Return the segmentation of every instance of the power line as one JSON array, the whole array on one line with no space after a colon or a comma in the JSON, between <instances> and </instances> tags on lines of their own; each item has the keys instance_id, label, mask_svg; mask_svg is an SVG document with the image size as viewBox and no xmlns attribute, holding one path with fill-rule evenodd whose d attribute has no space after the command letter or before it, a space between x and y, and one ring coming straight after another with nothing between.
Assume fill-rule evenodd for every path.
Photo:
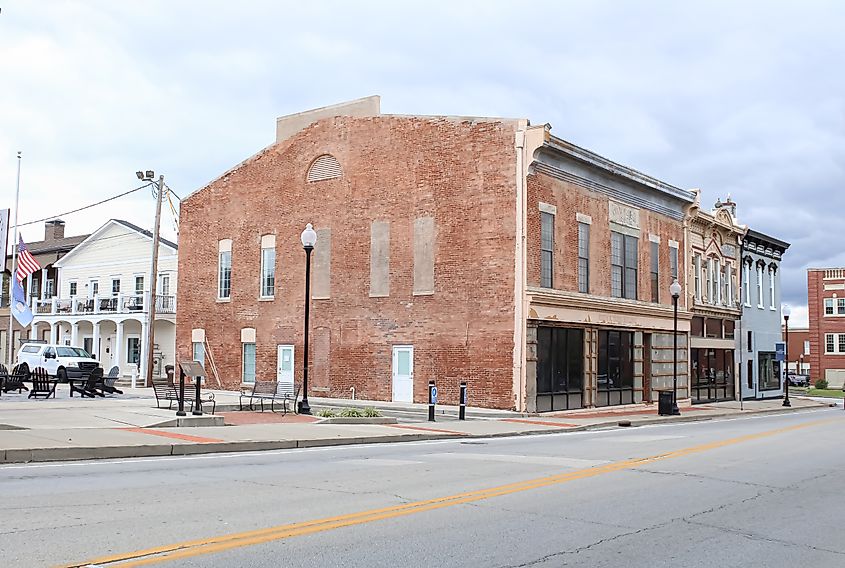
<instances>
[{"instance_id":1,"label":"power line","mask_svg":"<svg viewBox=\"0 0 845 568\"><path fill-rule=\"evenodd\" d=\"M149 183L125 192L108 198L95 203L66 212L50 216L40 219L17 224L17 227L21 227L34 224L39 223L75 213L94 207L98 206L113 200L120 198L147 187L154 184ZM13 224L10 228L16 227Z\"/></svg>"}]
</instances>

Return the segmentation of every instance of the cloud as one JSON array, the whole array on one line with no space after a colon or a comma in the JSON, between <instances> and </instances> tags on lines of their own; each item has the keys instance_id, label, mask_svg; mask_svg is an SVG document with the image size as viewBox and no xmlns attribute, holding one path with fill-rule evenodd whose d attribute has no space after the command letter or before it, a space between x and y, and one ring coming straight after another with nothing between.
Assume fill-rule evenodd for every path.
<instances>
[{"instance_id":1,"label":"cloud","mask_svg":"<svg viewBox=\"0 0 845 568\"><path fill-rule=\"evenodd\" d=\"M555 134L676 185L703 188L705 204L732 193L743 223L792 243L782 266L783 300L799 307L806 303L806 266L845 265L845 249L836 245L845 199L845 77L838 69L845 58L845 41L840 29L845 7L837 2L772 3L582 2L313 2L51 2L49 11L29 3L7 3L0 15L0 76L0 187L8 201L14 190L15 150L25 151L21 219L34 219L106 197L135 186L134 171L142 167L166 174L169 185L184 196L272 141L276 116L372 94L381 94L385 113L518 116L553 124ZM68 233L92 231L108 217L121 217L145 227L152 225L153 199L141 194L93 211L68 217ZM41 227L26 227L26 238L40 238Z\"/></svg>"}]
</instances>

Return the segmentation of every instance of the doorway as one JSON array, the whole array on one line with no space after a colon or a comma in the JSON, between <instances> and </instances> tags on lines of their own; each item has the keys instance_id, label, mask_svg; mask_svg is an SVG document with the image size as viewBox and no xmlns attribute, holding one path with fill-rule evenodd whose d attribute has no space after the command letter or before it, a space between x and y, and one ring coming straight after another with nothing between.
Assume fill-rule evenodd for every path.
<instances>
[{"instance_id":1,"label":"doorway","mask_svg":"<svg viewBox=\"0 0 845 568\"><path fill-rule=\"evenodd\" d=\"M392 369L392 400L395 402L413 402L413 346L393 346Z\"/></svg>"},{"instance_id":2,"label":"doorway","mask_svg":"<svg viewBox=\"0 0 845 568\"><path fill-rule=\"evenodd\" d=\"M293 392L294 384L294 345L285 344L277 346L277 392Z\"/></svg>"}]
</instances>

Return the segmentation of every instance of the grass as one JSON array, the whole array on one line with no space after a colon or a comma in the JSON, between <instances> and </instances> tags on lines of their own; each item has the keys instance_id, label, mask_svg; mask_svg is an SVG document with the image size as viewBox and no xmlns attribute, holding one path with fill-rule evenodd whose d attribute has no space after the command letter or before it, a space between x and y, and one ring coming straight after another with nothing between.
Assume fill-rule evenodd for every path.
<instances>
[{"instance_id":1,"label":"grass","mask_svg":"<svg viewBox=\"0 0 845 568\"><path fill-rule=\"evenodd\" d=\"M807 396L827 397L832 398L845 398L845 392L840 389L820 389L812 388L807 391Z\"/></svg>"},{"instance_id":2,"label":"grass","mask_svg":"<svg viewBox=\"0 0 845 568\"><path fill-rule=\"evenodd\" d=\"M366 418L381 417L380 410L370 407L362 409L358 408L328 409L323 409L318 412L317 415L324 418L340 417L357 418L355 417Z\"/></svg>"}]
</instances>

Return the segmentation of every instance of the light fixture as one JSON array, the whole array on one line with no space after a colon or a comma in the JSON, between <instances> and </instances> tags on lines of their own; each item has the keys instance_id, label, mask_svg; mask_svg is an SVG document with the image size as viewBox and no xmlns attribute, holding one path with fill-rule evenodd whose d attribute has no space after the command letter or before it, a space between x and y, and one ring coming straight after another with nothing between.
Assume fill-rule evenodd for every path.
<instances>
[{"instance_id":1,"label":"light fixture","mask_svg":"<svg viewBox=\"0 0 845 568\"><path fill-rule=\"evenodd\" d=\"M317 239L317 234L314 230L312 224L308 223L305 229L301 235L301 241L304 248L312 248L315 246Z\"/></svg>"},{"instance_id":2,"label":"light fixture","mask_svg":"<svg viewBox=\"0 0 845 568\"><path fill-rule=\"evenodd\" d=\"M149 181L151 181L154 177L154 171L150 170L146 170L145 175L145 179Z\"/></svg>"},{"instance_id":3,"label":"light fixture","mask_svg":"<svg viewBox=\"0 0 845 568\"><path fill-rule=\"evenodd\" d=\"M791 309L789 305L787 304L783 304L782 307L782 314L785 318L789 318L791 314Z\"/></svg>"},{"instance_id":4,"label":"light fixture","mask_svg":"<svg viewBox=\"0 0 845 568\"><path fill-rule=\"evenodd\" d=\"M672 283L669 288L670 293L673 298L677 298L680 296L682 289L677 279L675 279Z\"/></svg>"},{"instance_id":5,"label":"light fixture","mask_svg":"<svg viewBox=\"0 0 845 568\"><path fill-rule=\"evenodd\" d=\"M138 171L137 170L136 175L139 180L143 180L144 179L144 175L142 171Z\"/></svg>"}]
</instances>

